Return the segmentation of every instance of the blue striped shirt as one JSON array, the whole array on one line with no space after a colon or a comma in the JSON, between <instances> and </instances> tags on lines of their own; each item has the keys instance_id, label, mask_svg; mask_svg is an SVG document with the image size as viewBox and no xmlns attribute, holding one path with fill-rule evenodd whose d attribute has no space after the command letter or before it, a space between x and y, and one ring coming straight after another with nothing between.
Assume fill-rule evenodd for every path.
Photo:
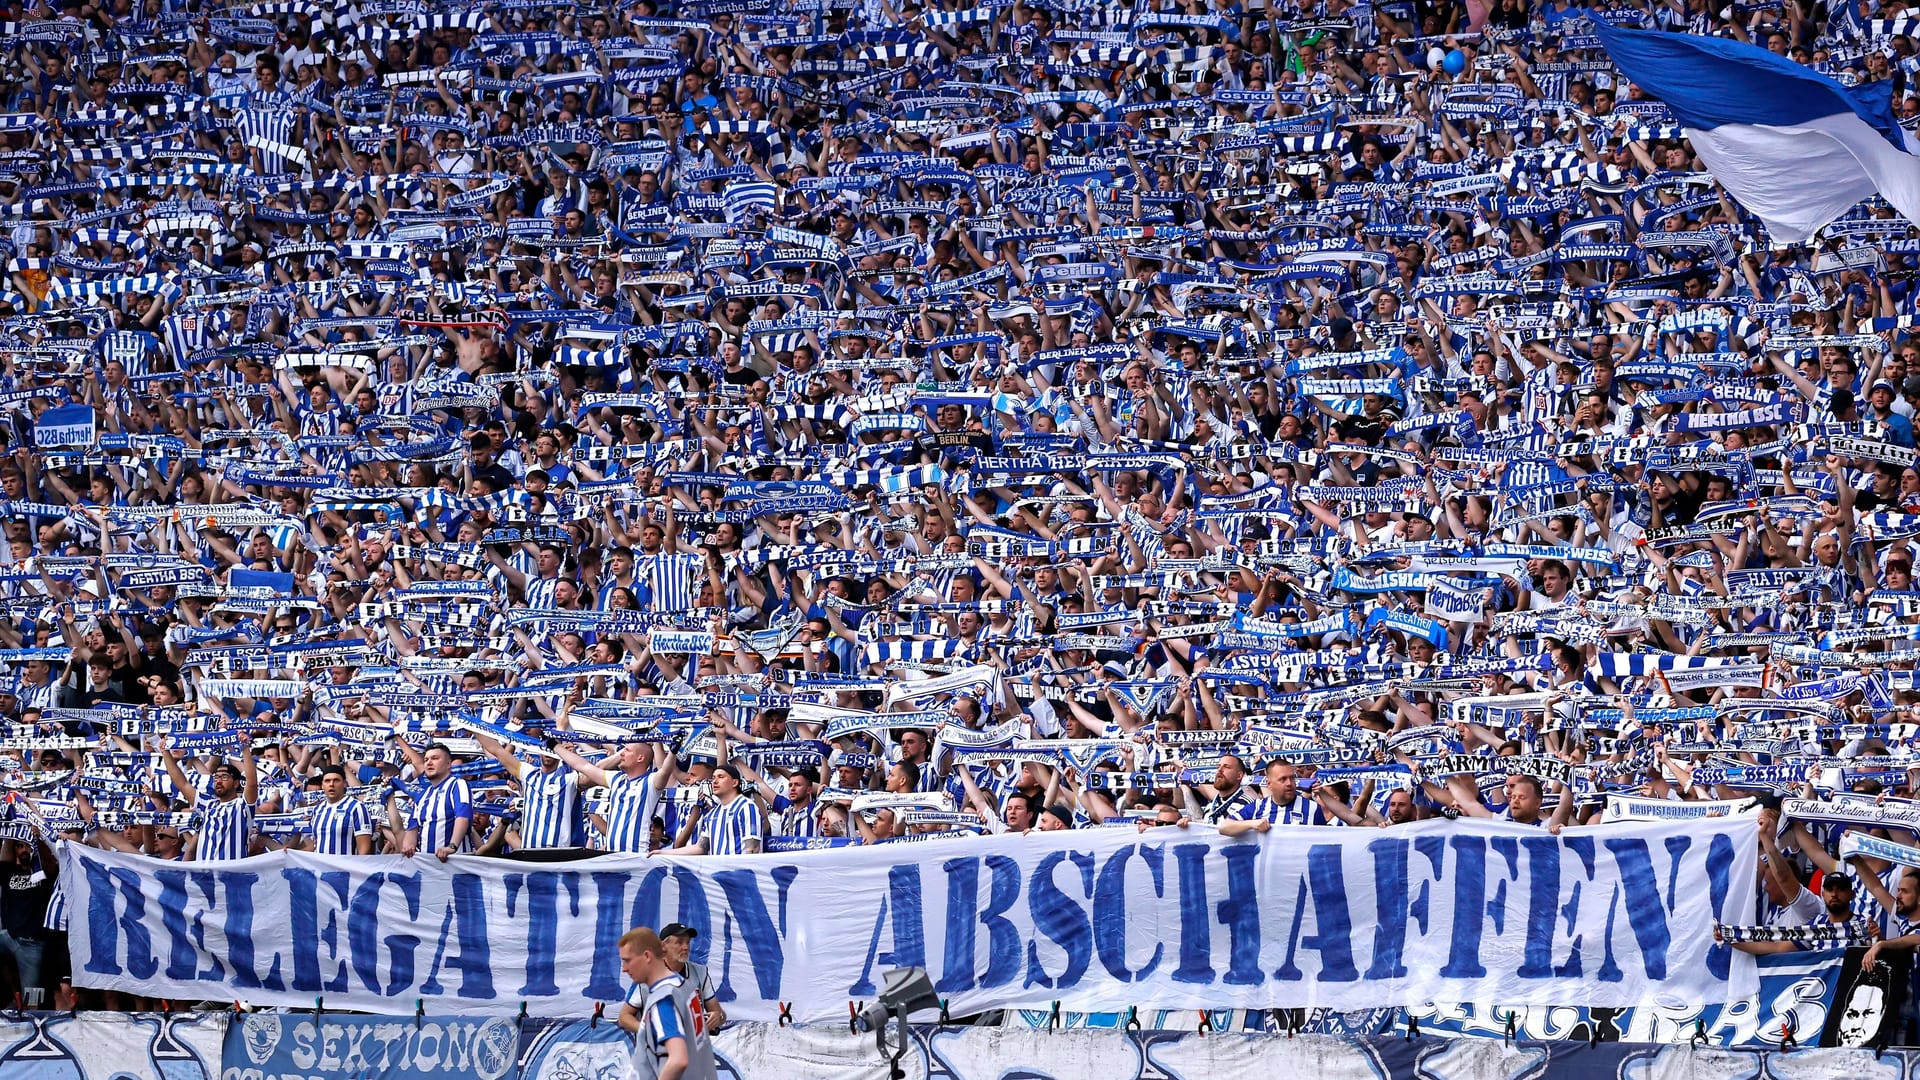
<instances>
[{"instance_id":1,"label":"blue striped shirt","mask_svg":"<svg viewBox=\"0 0 1920 1080\"><path fill-rule=\"evenodd\" d=\"M700 826L707 853L713 855L736 855L748 853L747 842L763 840L763 819L757 804L751 797L735 796L731 803L723 803L708 809Z\"/></svg>"},{"instance_id":2,"label":"blue striped shirt","mask_svg":"<svg viewBox=\"0 0 1920 1080\"><path fill-rule=\"evenodd\" d=\"M103 361L117 360L121 362L127 374L136 377L145 375L149 372L148 357L150 348L157 349L159 342L157 336L144 331L111 331L101 336L99 343L100 354Z\"/></svg>"},{"instance_id":3,"label":"blue striped shirt","mask_svg":"<svg viewBox=\"0 0 1920 1080\"><path fill-rule=\"evenodd\" d=\"M1243 805L1238 812L1228 816L1242 820L1265 820L1274 825L1318 825L1343 824L1315 801L1302 794L1297 794L1291 803L1283 804L1265 796Z\"/></svg>"},{"instance_id":4,"label":"blue striped shirt","mask_svg":"<svg viewBox=\"0 0 1920 1080\"><path fill-rule=\"evenodd\" d=\"M69 927L70 908L63 877L55 877L49 896L47 909L43 921L44 929L66 932ZM57 845L68 841L56 841Z\"/></svg>"},{"instance_id":5,"label":"blue striped shirt","mask_svg":"<svg viewBox=\"0 0 1920 1080\"><path fill-rule=\"evenodd\" d=\"M556 604L555 591L561 578L557 577L530 577L526 582L524 590L526 606L530 608L543 609L555 608Z\"/></svg>"},{"instance_id":6,"label":"blue striped shirt","mask_svg":"<svg viewBox=\"0 0 1920 1080\"><path fill-rule=\"evenodd\" d=\"M820 835L817 799L810 798L805 807L791 803L783 793L776 800L773 808L777 821L775 835L795 837L814 837Z\"/></svg>"},{"instance_id":7,"label":"blue striped shirt","mask_svg":"<svg viewBox=\"0 0 1920 1080\"><path fill-rule=\"evenodd\" d=\"M196 861L239 859L246 857L253 828L254 808L242 795L223 801L209 796L198 800L198 818L193 827L199 838L195 856Z\"/></svg>"},{"instance_id":8,"label":"blue striped shirt","mask_svg":"<svg viewBox=\"0 0 1920 1080\"><path fill-rule=\"evenodd\" d=\"M579 811L578 774L563 764L551 770L532 764L522 765L519 776L523 799L523 815L521 825L521 847L526 848L559 848L580 846L582 820Z\"/></svg>"},{"instance_id":9,"label":"blue striped shirt","mask_svg":"<svg viewBox=\"0 0 1920 1080\"><path fill-rule=\"evenodd\" d=\"M1206 824L1217 825L1223 821L1245 817L1253 801L1246 786L1241 785L1225 796L1217 796L1201 810L1201 818Z\"/></svg>"},{"instance_id":10,"label":"blue striped shirt","mask_svg":"<svg viewBox=\"0 0 1920 1080\"><path fill-rule=\"evenodd\" d=\"M677 799L664 800L660 812L666 834L670 841L677 839L682 829L687 823L694 811L694 804L681 802Z\"/></svg>"},{"instance_id":11,"label":"blue striped shirt","mask_svg":"<svg viewBox=\"0 0 1920 1080\"><path fill-rule=\"evenodd\" d=\"M423 853L432 853L451 844L456 822L463 818L471 820L472 814L470 792L465 780L453 775L437 783L428 785L414 802L410 827L419 830L418 850ZM459 853L472 850L472 838L471 828L458 847Z\"/></svg>"},{"instance_id":12,"label":"blue striped shirt","mask_svg":"<svg viewBox=\"0 0 1920 1080\"><path fill-rule=\"evenodd\" d=\"M915 790L922 793L936 793L945 789L947 780L933 765L931 761L915 762L919 772Z\"/></svg>"},{"instance_id":13,"label":"blue striped shirt","mask_svg":"<svg viewBox=\"0 0 1920 1080\"><path fill-rule=\"evenodd\" d=\"M705 557L698 553L662 554L636 556L636 578L641 587L635 590L642 606L665 611L685 610L694 607L705 566Z\"/></svg>"},{"instance_id":14,"label":"blue striped shirt","mask_svg":"<svg viewBox=\"0 0 1920 1080\"><path fill-rule=\"evenodd\" d=\"M363 835L372 836L372 816L359 801L351 797L344 797L337 802L321 801L313 810L309 826L316 853L327 855L356 855L356 838Z\"/></svg>"},{"instance_id":15,"label":"blue striped shirt","mask_svg":"<svg viewBox=\"0 0 1920 1080\"><path fill-rule=\"evenodd\" d=\"M645 854L649 849L649 824L655 799L651 772L631 777L622 772L608 773L608 799L604 813L606 832L607 851Z\"/></svg>"}]
</instances>

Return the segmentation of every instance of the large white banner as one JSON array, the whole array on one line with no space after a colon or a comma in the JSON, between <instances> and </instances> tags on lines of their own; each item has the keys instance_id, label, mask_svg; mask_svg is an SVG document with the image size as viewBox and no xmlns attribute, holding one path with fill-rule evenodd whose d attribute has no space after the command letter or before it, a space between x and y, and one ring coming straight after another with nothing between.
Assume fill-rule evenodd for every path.
<instances>
[{"instance_id":1,"label":"large white banner","mask_svg":"<svg viewBox=\"0 0 1920 1080\"><path fill-rule=\"evenodd\" d=\"M535 1015L578 1015L624 994L615 942L628 927L679 921L699 929L694 956L708 965L727 1011L739 1020L774 1018L786 1002L797 1019L845 1019L848 1001L871 997L885 967L925 966L955 1015L1020 1005L1096 1012L1146 1003L1158 1008L1378 1007L1444 1001L1496 1001L1506 1005L1632 1006L1647 1002L1727 1003L1758 991L1752 958L1713 943L1713 922L1747 922L1754 907L1756 836L1752 817L1571 828L1559 836L1512 824L1437 821L1386 829L1284 827L1231 840L1204 829L1100 829L728 858L607 857L559 865L470 858L326 857L290 852L225 863L173 864L64 844L60 862L71 901L74 984L171 998L394 1012L517 1012L524 1001Z\"/></svg>"}]
</instances>

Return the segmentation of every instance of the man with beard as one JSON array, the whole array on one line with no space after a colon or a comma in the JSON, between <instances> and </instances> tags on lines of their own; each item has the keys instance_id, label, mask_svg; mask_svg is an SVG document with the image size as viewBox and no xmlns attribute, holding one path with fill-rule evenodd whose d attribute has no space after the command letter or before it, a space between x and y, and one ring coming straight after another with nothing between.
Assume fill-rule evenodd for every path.
<instances>
[{"instance_id":1,"label":"man with beard","mask_svg":"<svg viewBox=\"0 0 1920 1080\"><path fill-rule=\"evenodd\" d=\"M1870 894L1889 914L1889 937L1870 946L1862 957L1860 971L1869 972L1890 953L1910 952L1920 945L1920 869L1904 868L1897 878L1895 889L1890 893L1873 874L1860 875ZM1907 988L1901 1007L1901 1015L1894 1034L1898 1045L1913 1045L1915 1037L1920 1037L1920 989L1913 984L1915 971L1910 965Z\"/></svg>"},{"instance_id":2,"label":"man with beard","mask_svg":"<svg viewBox=\"0 0 1920 1080\"><path fill-rule=\"evenodd\" d=\"M1188 810L1186 817L1216 826L1226 821L1237 819L1242 808L1254 802L1244 780L1246 771L1244 763L1236 755L1228 754L1220 760L1213 783L1184 786Z\"/></svg>"}]
</instances>

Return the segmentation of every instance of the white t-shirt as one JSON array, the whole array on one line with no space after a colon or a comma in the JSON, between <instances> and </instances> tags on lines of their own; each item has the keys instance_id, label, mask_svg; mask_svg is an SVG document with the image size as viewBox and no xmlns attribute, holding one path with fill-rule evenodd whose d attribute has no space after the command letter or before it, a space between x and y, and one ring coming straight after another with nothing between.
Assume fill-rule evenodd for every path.
<instances>
[{"instance_id":1,"label":"white t-shirt","mask_svg":"<svg viewBox=\"0 0 1920 1080\"><path fill-rule=\"evenodd\" d=\"M1775 912L1767 921L1766 925L1776 927L1796 927L1809 925L1823 918L1825 914L1825 907L1819 896L1803 885L1795 899ZM1764 889L1761 894L1762 902L1766 901Z\"/></svg>"}]
</instances>

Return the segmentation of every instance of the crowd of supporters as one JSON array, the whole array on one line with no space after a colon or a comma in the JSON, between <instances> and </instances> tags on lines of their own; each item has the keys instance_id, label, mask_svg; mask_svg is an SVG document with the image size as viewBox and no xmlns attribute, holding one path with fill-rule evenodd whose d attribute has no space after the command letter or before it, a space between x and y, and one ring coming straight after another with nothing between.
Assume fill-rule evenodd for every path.
<instances>
[{"instance_id":1,"label":"crowd of supporters","mask_svg":"<svg viewBox=\"0 0 1920 1080\"><path fill-rule=\"evenodd\" d=\"M49 845L71 841L174 860L234 859L277 849L438 859L550 849L717 856L1065 829L1377 827L1469 815L1544 827L1761 809L1765 927L1829 923L1911 949L1920 885L1846 837L1906 841L1920 633L1916 230L1870 201L1804 245L1780 246L1703 171L1671 116L1614 74L1591 20L1746 39L1915 113L1916 21L1889 4L1682 0L1596 12L1552 2L707 0L268 0L221 9L189 0L6 4L1 88L0 497L0 760L6 761L0 942L27 987L57 983L66 911Z\"/></svg>"}]
</instances>

